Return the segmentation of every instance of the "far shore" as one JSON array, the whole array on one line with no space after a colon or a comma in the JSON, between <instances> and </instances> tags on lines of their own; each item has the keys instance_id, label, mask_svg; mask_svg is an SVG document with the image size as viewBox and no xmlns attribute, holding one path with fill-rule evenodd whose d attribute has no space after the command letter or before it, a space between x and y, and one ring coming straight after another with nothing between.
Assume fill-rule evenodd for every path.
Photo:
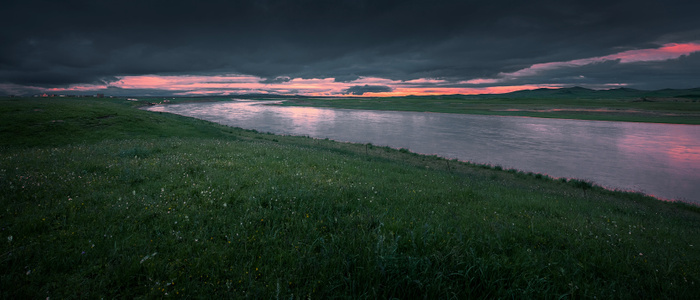
<instances>
[{"instance_id":1,"label":"far shore","mask_svg":"<svg viewBox=\"0 0 700 300\"><path fill-rule=\"evenodd\" d=\"M355 109L433 112L484 115L515 116L586 120L655 123L678 124L700 125L700 103L691 101L677 102L660 101L656 102L638 102L627 99L583 99L579 100L555 99L466 99L459 98L449 99L438 98L432 99L405 97L407 98L332 99L290 99L279 105L286 106L301 106Z\"/></svg>"},{"instance_id":2,"label":"far shore","mask_svg":"<svg viewBox=\"0 0 700 300\"><path fill-rule=\"evenodd\" d=\"M364 98L350 98L346 97L332 98L284 97L267 98L263 97L253 97L229 96L225 97L183 98L161 97L140 98L133 104L139 106L247 100L270 101L273 105L288 106L354 109L396 111L410 111L486 115L568 119L606 121L654 123L700 125L700 102L688 101L667 101L663 99L656 101L637 101L633 99L536 99L511 99L487 98L481 99L447 98L437 97L433 99L418 97Z\"/></svg>"}]
</instances>

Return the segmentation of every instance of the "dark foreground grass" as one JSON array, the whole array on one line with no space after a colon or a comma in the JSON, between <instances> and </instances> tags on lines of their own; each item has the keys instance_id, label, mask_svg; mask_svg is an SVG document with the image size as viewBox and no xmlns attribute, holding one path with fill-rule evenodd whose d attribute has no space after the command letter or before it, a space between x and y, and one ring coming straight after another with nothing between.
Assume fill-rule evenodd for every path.
<instances>
[{"instance_id":1,"label":"dark foreground grass","mask_svg":"<svg viewBox=\"0 0 700 300\"><path fill-rule=\"evenodd\" d=\"M381 147L258 133L176 116L136 110L116 100L25 100L0 101L0 297L5 298L284 298L589 298L696 298L700 290L700 213L698 207L661 201L638 194L607 191L576 180L554 180L545 176L457 162Z\"/></svg>"}]
</instances>

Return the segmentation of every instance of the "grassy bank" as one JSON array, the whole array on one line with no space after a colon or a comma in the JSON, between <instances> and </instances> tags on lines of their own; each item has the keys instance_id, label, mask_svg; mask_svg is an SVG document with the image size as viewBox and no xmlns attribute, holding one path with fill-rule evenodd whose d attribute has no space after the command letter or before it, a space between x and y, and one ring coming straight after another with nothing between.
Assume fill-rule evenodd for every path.
<instances>
[{"instance_id":1,"label":"grassy bank","mask_svg":"<svg viewBox=\"0 0 700 300\"><path fill-rule=\"evenodd\" d=\"M466 96L443 96L441 97L402 97L380 98L307 98L291 99L282 104L289 106L306 106L357 109L432 112L486 115L517 116L570 119L640 122L686 124L700 124L700 101L695 99L675 98L646 98L642 100L638 98L547 98L511 97L511 98L491 96L470 97Z\"/></svg>"},{"instance_id":2,"label":"grassy bank","mask_svg":"<svg viewBox=\"0 0 700 300\"><path fill-rule=\"evenodd\" d=\"M259 133L177 116L136 110L124 100L76 99L6 99L0 101L0 298L156 298L168 296L198 298L422 298L563 297L610 298L696 298L700 289L700 208L678 203L667 203L641 195L608 191L574 180L553 180L545 176L473 165L381 147Z\"/></svg>"}]
</instances>

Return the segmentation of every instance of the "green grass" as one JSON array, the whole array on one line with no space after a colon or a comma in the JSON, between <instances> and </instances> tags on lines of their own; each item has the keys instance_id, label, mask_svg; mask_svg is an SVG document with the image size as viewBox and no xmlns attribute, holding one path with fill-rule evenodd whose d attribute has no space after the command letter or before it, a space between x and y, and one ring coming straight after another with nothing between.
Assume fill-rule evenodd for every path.
<instances>
[{"instance_id":1,"label":"green grass","mask_svg":"<svg viewBox=\"0 0 700 300\"><path fill-rule=\"evenodd\" d=\"M304 98L290 99L281 105L324 107L356 109L433 112L487 115L518 116L570 119L615 121L644 122L686 124L700 124L700 102L696 99L660 99L645 101L633 98L528 98L498 96L443 96L441 97L401 97L379 98ZM608 111L589 111L597 109L605 109ZM561 111L541 111L555 109Z\"/></svg>"},{"instance_id":2,"label":"green grass","mask_svg":"<svg viewBox=\"0 0 700 300\"><path fill-rule=\"evenodd\" d=\"M0 298L200 298L534 298L696 298L700 289L700 208L684 204L663 202L643 195L610 191L576 180L555 180L546 176L465 163L383 147L259 133L172 115L137 110L124 100L74 99L8 99L0 102Z\"/></svg>"}]
</instances>

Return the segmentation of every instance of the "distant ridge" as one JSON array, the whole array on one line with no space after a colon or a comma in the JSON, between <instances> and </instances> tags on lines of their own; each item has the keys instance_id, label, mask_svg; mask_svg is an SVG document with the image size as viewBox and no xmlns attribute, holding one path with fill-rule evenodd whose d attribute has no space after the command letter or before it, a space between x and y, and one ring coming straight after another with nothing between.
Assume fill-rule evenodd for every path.
<instances>
[{"instance_id":1,"label":"distant ridge","mask_svg":"<svg viewBox=\"0 0 700 300\"><path fill-rule=\"evenodd\" d=\"M510 98L556 98L560 97L565 98L658 98L681 98L700 99L700 88L684 89L665 89L650 91L640 90L629 88L618 88L606 90L595 90L576 86L568 88L543 88L531 90L522 90L503 94L477 95L481 97Z\"/></svg>"},{"instance_id":2,"label":"distant ridge","mask_svg":"<svg viewBox=\"0 0 700 300\"><path fill-rule=\"evenodd\" d=\"M566 88L542 88L530 90L523 90L500 94L476 94L472 95L458 94L420 96L414 95L391 97L389 98L404 98L402 97L433 99L436 98L461 98L465 99L486 98L514 99L525 98L546 98L579 99L607 99L614 98L621 99L664 98L679 98L696 100L700 100L700 88L682 89L642 90L623 87L605 90L597 90L577 86ZM325 97L303 96L291 96L301 98L344 98L344 96L329 96ZM280 96L283 97L291 97L289 96Z\"/></svg>"}]
</instances>

